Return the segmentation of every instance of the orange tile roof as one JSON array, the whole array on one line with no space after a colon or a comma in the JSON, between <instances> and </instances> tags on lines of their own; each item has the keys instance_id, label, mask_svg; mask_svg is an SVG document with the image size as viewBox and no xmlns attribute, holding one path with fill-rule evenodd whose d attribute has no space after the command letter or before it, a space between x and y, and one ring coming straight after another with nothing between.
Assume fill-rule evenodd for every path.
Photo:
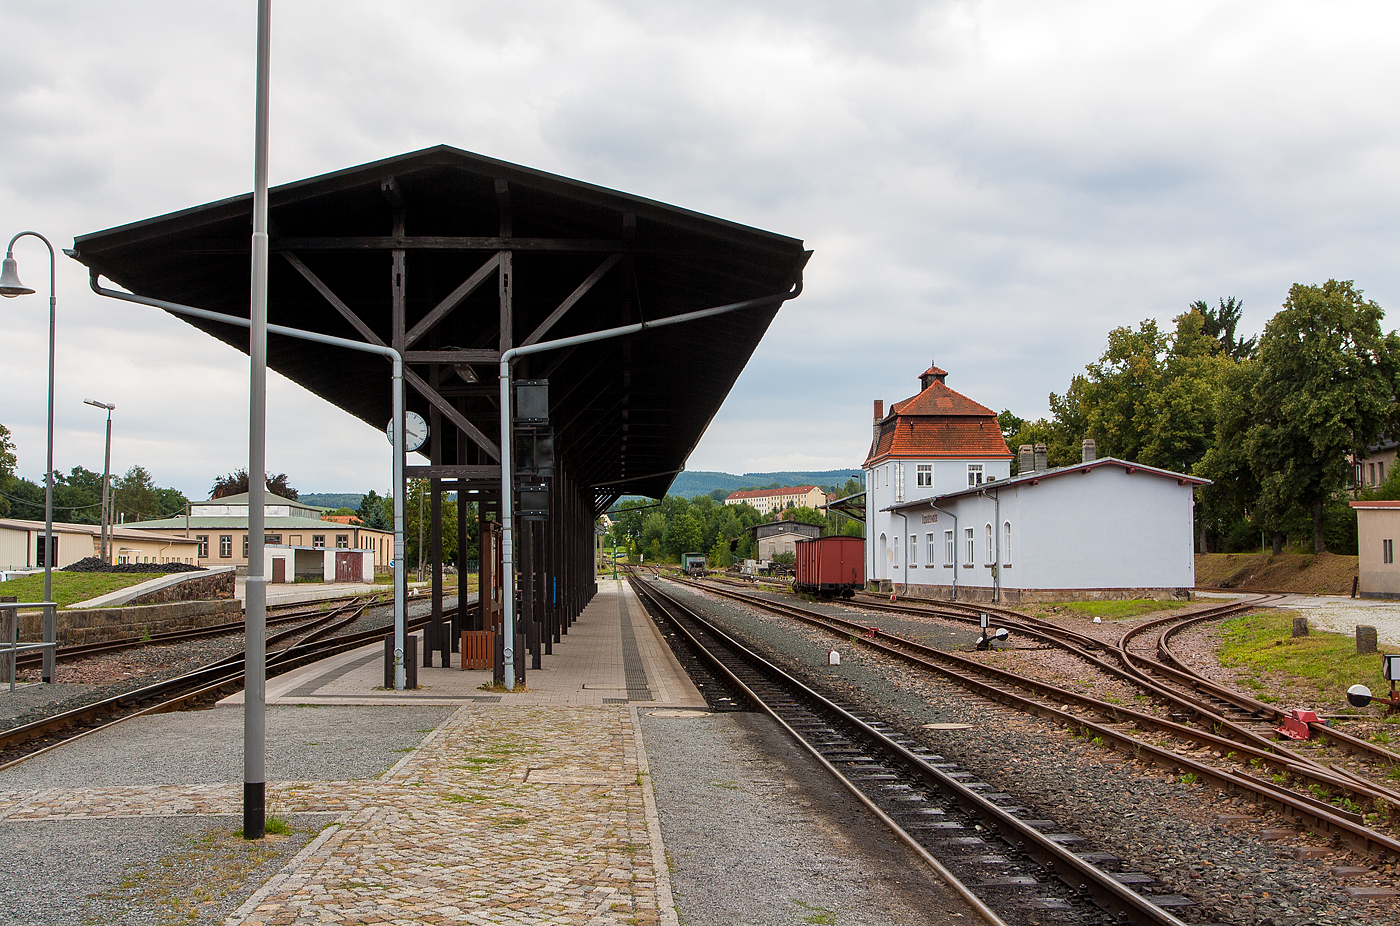
<instances>
[{"instance_id":1,"label":"orange tile roof","mask_svg":"<svg viewBox=\"0 0 1400 926\"><path fill-rule=\"evenodd\" d=\"M972 400L953 390L940 380L936 380L916 396L893 405L890 410L891 415L927 415L986 416L995 417L995 413L990 409ZM929 372L942 373L935 368Z\"/></svg>"},{"instance_id":2,"label":"orange tile roof","mask_svg":"<svg viewBox=\"0 0 1400 926\"><path fill-rule=\"evenodd\" d=\"M934 366L921 375L921 382L929 383L918 395L892 405L889 414L881 421L879 434L866 461L866 467L887 458L960 459L1011 459L1013 455L1007 446L994 411L949 388L943 381L946 372Z\"/></svg>"},{"instance_id":3,"label":"orange tile roof","mask_svg":"<svg viewBox=\"0 0 1400 926\"><path fill-rule=\"evenodd\" d=\"M787 487L765 490L751 490L737 491L730 494L726 499L742 499L775 496L805 494L817 488L814 484L805 486Z\"/></svg>"}]
</instances>

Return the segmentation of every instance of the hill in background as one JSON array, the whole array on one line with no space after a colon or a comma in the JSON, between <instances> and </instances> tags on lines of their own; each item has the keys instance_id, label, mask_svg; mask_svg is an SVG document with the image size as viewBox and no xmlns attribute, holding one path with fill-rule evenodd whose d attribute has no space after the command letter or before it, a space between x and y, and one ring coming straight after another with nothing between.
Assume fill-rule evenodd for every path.
<instances>
[{"instance_id":1,"label":"hill in background","mask_svg":"<svg viewBox=\"0 0 1400 926\"><path fill-rule=\"evenodd\" d=\"M741 475L703 471L684 471L678 475L668 494L683 497L692 497L710 494L713 490L721 489L729 492L777 483L783 486L810 485L839 487L851 478L860 479L862 474L861 469L842 469L826 471L751 473Z\"/></svg>"},{"instance_id":2,"label":"hill in background","mask_svg":"<svg viewBox=\"0 0 1400 926\"><path fill-rule=\"evenodd\" d=\"M298 501L304 504L331 509L346 507L354 510L358 510L364 494L336 493L303 493L299 495Z\"/></svg>"}]
</instances>

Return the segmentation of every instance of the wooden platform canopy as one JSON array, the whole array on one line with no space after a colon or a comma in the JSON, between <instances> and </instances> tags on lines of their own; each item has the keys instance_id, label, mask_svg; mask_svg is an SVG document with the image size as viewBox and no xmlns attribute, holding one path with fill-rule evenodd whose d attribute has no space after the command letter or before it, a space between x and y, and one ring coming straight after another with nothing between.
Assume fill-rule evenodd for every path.
<instances>
[{"instance_id":1,"label":"wooden platform canopy","mask_svg":"<svg viewBox=\"0 0 1400 926\"><path fill-rule=\"evenodd\" d=\"M500 482L498 363L503 350L762 297L781 297L763 306L519 359L515 378L547 380L557 469L550 483L552 517L572 511L569 530L580 541L596 515L623 494L663 496L729 392L784 299L797 295L809 253L802 241L443 145L283 185L271 190L269 322L395 347L405 357L409 408L429 421L432 438L406 468L408 477L431 478L436 499L444 481L485 498ZM138 295L248 317L252 196L247 194L77 237L70 255L92 271ZM392 416L387 362L373 355L269 336L270 367L378 429ZM247 351L246 329L178 316L238 349Z\"/></svg>"}]
</instances>

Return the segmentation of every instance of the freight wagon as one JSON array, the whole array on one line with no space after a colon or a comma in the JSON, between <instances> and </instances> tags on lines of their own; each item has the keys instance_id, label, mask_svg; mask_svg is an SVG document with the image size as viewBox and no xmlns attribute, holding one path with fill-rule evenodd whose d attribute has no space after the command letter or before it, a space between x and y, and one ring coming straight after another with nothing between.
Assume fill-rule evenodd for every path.
<instances>
[{"instance_id":1,"label":"freight wagon","mask_svg":"<svg viewBox=\"0 0 1400 926\"><path fill-rule=\"evenodd\" d=\"M706 558L704 554L700 553L684 553L682 556L682 571L686 574L691 576L702 577L706 574Z\"/></svg>"},{"instance_id":2,"label":"freight wagon","mask_svg":"<svg viewBox=\"0 0 1400 926\"><path fill-rule=\"evenodd\" d=\"M820 596L852 598L856 590L865 586L864 563L864 542L862 538L832 536L800 541L795 544L796 559L795 590Z\"/></svg>"}]
</instances>

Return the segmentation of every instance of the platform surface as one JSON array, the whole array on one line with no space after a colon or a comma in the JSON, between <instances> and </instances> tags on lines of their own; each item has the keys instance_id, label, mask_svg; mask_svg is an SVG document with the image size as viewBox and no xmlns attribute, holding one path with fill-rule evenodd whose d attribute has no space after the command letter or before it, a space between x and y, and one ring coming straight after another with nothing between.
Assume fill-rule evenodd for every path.
<instances>
[{"instance_id":1,"label":"platform surface","mask_svg":"<svg viewBox=\"0 0 1400 926\"><path fill-rule=\"evenodd\" d=\"M442 667L436 656L433 669L421 666L422 634L418 632L420 661L417 690L394 691L384 689L383 643L376 643L268 680L265 703L321 705L440 702L510 704L519 706L554 705L598 706L636 702L659 706L705 707L705 702L630 589L623 583L604 579L592 601L537 670L527 668L525 688L511 692L488 691L493 677L489 669L461 671L460 653L451 653L451 667ZM220 702L220 706L242 704L241 691Z\"/></svg>"}]
</instances>

